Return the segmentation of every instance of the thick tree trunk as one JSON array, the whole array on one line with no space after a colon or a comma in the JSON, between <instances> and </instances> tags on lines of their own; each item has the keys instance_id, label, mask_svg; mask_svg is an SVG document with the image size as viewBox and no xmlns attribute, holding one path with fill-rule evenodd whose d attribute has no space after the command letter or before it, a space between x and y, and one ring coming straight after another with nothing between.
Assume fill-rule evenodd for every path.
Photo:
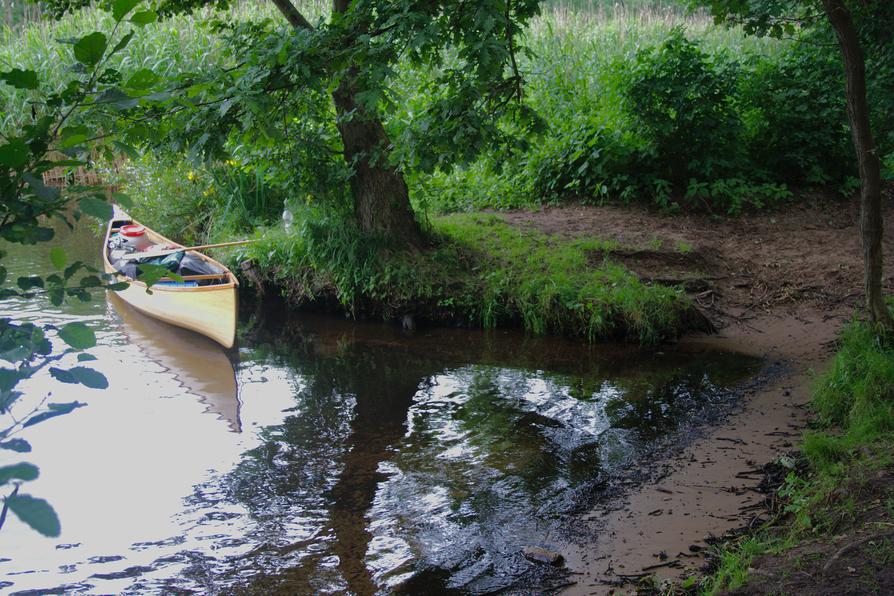
<instances>
[{"instance_id":1,"label":"thick tree trunk","mask_svg":"<svg viewBox=\"0 0 894 596\"><path fill-rule=\"evenodd\" d=\"M350 71L332 94L338 118L338 127L343 143L345 160L354 169L350 184L354 200L356 219L361 231L387 237L417 248L424 244L422 232L411 207L407 185L401 172L387 162L387 155L391 145L381 121L376 114L367 114L356 98L355 78ZM272 0L273 3L294 28L313 30L312 26L290 0ZM346 13L352 0L333 0L333 10L337 13Z\"/></svg>"},{"instance_id":2,"label":"thick tree trunk","mask_svg":"<svg viewBox=\"0 0 894 596\"><path fill-rule=\"evenodd\" d=\"M401 172L386 162L390 143L381 121L376 117L365 114L355 98L355 92L349 75L332 94L339 121L337 125L343 142L345 161L354 168L350 183L354 200L355 216L361 230L368 233L380 235L402 241L412 246L422 247L423 239L419 225L415 218L409 199L408 189Z\"/></svg>"},{"instance_id":3,"label":"thick tree trunk","mask_svg":"<svg viewBox=\"0 0 894 596\"><path fill-rule=\"evenodd\" d=\"M865 61L858 34L850 13L842 0L823 0L823 5L836 35L842 52L846 76L846 93L848 114L851 126L853 142L857 156L861 183L861 205L860 225L863 247L866 302L871 321L890 333L894 333L894 323L886 305L882 289L883 267L883 222L881 210L881 185L880 164L871 130L869 109L866 90Z\"/></svg>"}]
</instances>

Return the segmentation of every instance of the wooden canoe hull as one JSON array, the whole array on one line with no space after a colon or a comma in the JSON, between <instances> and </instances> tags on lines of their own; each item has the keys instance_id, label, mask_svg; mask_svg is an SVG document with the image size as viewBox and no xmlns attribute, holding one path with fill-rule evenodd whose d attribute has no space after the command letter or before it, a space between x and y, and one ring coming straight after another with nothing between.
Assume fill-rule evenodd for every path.
<instances>
[{"instance_id":1,"label":"wooden canoe hull","mask_svg":"<svg viewBox=\"0 0 894 596\"><path fill-rule=\"evenodd\" d=\"M115 274L120 281L128 281L129 288L116 292L122 299L141 312L170 324L203 334L227 348L234 346L238 311L238 282L228 269L216 261L200 253L193 253L225 270L226 276L223 283L196 287L180 287L155 284L148 294L146 284L127 277L116 271L108 259L108 239L116 222L127 221L138 223L121 210L116 208L115 216L108 226L102 253L103 266L106 273ZM150 237L154 242L176 244L150 229L146 228Z\"/></svg>"}]
</instances>

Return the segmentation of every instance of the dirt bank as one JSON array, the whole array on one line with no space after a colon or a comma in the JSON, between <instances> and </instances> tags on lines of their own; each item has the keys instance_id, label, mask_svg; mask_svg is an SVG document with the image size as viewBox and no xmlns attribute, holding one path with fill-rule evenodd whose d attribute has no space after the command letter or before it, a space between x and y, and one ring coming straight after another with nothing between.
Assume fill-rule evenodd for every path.
<instances>
[{"instance_id":1,"label":"dirt bank","mask_svg":"<svg viewBox=\"0 0 894 596\"><path fill-rule=\"evenodd\" d=\"M721 536L752 521L762 495L755 490L761 478L754 469L793 447L806 420L812 374L825 366L834 351L837 331L862 303L862 266L856 204L821 200L779 213L722 220L708 216L666 217L645 211L608 207L566 207L504 214L508 222L562 236L593 236L619 242L620 248L603 256L619 260L642 277L660 283L681 283L720 330L718 335L683 340L761 356L777 371L765 382L746 392L741 407L722 424L669 460L652 482L630 489L620 506L612 510L595 509L583 518L593 542L567 546L564 553L576 584L567 590L570 595L632 592L632 583L645 574L682 578L704 565L705 538ZM885 252L889 264L894 256L894 246L889 237ZM894 288L894 275L884 280L888 293ZM886 218L892 220L890 200Z\"/></svg>"}]
</instances>

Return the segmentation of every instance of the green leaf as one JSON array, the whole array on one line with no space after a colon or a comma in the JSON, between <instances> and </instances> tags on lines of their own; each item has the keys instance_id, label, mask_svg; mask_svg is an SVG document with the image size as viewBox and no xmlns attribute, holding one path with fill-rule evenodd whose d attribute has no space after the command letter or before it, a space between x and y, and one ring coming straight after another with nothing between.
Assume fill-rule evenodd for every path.
<instances>
[{"instance_id":1,"label":"green leaf","mask_svg":"<svg viewBox=\"0 0 894 596\"><path fill-rule=\"evenodd\" d=\"M92 361L96 361L97 357L91 354L87 353L79 353L77 359L80 362Z\"/></svg>"},{"instance_id":2,"label":"green leaf","mask_svg":"<svg viewBox=\"0 0 894 596\"><path fill-rule=\"evenodd\" d=\"M115 21L119 22L137 6L142 0L115 0L112 4L112 15Z\"/></svg>"},{"instance_id":3,"label":"green leaf","mask_svg":"<svg viewBox=\"0 0 894 596\"><path fill-rule=\"evenodd\" d=\"M15 88L31 90L38 88L39 82L35 71L14 68L11 70L0 74L0 79Z\"/></svg>"},{"instance_id":4,"label":"green leaf","mask_svg":"<svg viewBox=\"0 0 894 596\"><path fill-rule=\"evenodd\" d=\"M101 287L102 283L101 279L97 276L93 275L88 275L79 280L79 286L82 288L94 288Z\"/></svg>"},{"instance_id":5,"label":"green leaf","mask_svg":"<svg viewBox=\"0 0 894 596\"><path fill-rule=\"evenodd\" d=\"M59 306L63 303L64 299L64 290L61 288L52 288L46 292L50 302L54 306Z\"/></svg>"},{"instance_id":6,"label":"green leaf","mask_svg":"<svg viewBox=\"0 0 894 596\"><path fill-rule=\"evenodd\" d=\"M29 276L27 277L19 277L17 280L17 284L20 289L24 291L27 291L33 288L44 288L44 281L42 278L35 276Z\"/></svg>"},{"instance_id":7,"label":"green leaf","mask_svg":"<svg viewBox=\"0 0 894 596\"><path fill-rule=\"evenodd\" d=\"M133 201L131 197L125 193L119 192L112 193L112 197L115 203L125 208L129 208L133 205ZM136 156L134 159L138 158L139 154L134 150Z\"/></svg>"},{"instance_id":8,"label":"green leaf","mask_svg":"<svg viewBox=\"0 0 894 596\"><path fill-rule=\"evenodd\" d=\"M80 366L70 369L70 371L75 377L79 383L89 388L98 389L106 389L109 387L109 383L107 379L102 373L90 368Z\"/></svg>"},{"instance_id":9,"label":"green leaf","mask_svg":"<svg viewBox=\"0 0 894 596\"><path fill-rule=\"evenodd\" d=\"M112 108L119 110L123 110L131 108L139 104L139 100L131 97L118 88L112 87L103 92L96 100L96 104L105 104Z\"/></svg>"},{"instance_id":10,"label":"green leaf","mask_svg":"<svg viewBox=\"0 0 894 596\"><path fill-rule=\"evenodd\" d=\"M110 283L105 289L112 291L123 291L129 287L129 283L124 281L120 282Z\"/></svg>"},{"instance_id":11,"label":"green leaf","mask_svg":"<svg viewBox=\"0 0 894 596\"><path fill-rule=\"evenodd\" d=\"M114 211L112 205L106 201L94 196L90 196L80 199L79 204L81 211L98 219L106 221L112 218Z\"/></svg>"},{"instance_id":12,"label":"green leaf","mask_svg":"<svg viewBox=\"0 0 894 596\"><path fill-rule=\"evenodd\" d=\"M130 22L137 25L142 26L150 24L156 21L158 17L158 15L155 11L151 10L144 11L138 12L131 17Z\"/></svg>"},{"instance_id":13,"label":"green leaf","mask_svg":"<svg viewBox=\"0 0 894 596\"><path fill-rule=\"evenodd\" d=\"M89 67L95 66L102 58L107 47L107 38L105 34L97 31L89 34L79 39L74 46L74 54L76 59L81 63Z\"/></svg>"},{"instance_id":14,"label":"green leaf","mask_svg":"<svg viewBox=\"0 0 894 596\"><path fill-rule=\"evenodd\" d=\"M4 442L0 442L0 449L4 449L21 453L30 452L32 449L30 444L26 440L19 438L14 438Z\"/></svg>"},{"instance_id":15,"label":"green leaf","mask_svg":"<svg viewBox=\"0 0 894 596\"><path fill-rule=\"evenodd\" d=\"M60 149L67 149L79 145L88 139L91 132L89 128L80 124L79 126L66 127L62 129L62 139L59 146Z\"/></svg>"},{"instance_id":16,"label":"green leaf","mask_svg":"<svg viewBox=\"0 0 894 596\"><path fill-rule=\"evenodd\" d=\"M10 466L0 467L0 485L5 484L14 479L18 480L27 481L35 480L39 475L39 471L37 467L32 464L26 463L20 463Z\"/></svg>"},{"instance_id":17,"label":"green leaf","mask_svg":"<svg viewBox=\"0 0 894 596\"><path fill-rule=\"evenodd\" d=\"M32 192L38 197L46 201L56 201L60 196L60 189L55 187L51 187L44 184L41 177L33 175L33 174L29 172L22 175Z\"/></svg>"},{"instance_id":18,"label":"green leaf","mask_svg":"<svg viewBox=\"0 0 894 596\"><path fill-rule=\"evenodd\" d=\"M28 162L31 154L29 148L25 142L19 139L15 139L10 142L0 146L0 164L9 168L16 169L20 168Z\"/></svg>"},{"instance_id":19,"label":"green leaf","mask_svg":"<svg viewBox=\"0 0 894 596\"><path fill-rule=\"evenodd\" d=\"M5 499L5 503L14 514L22 521L41 534L48 537L58 537L62 529L57 514L46 500L33 497L26 494L9 496Z\"/></svg>"},{"instance_id":20,"label":"green leaf","mask_svg":"<svg viewBox=\"0 0 894 596\"><path fill-rule=\"evenodd\" d=\"M9 391L17 385L22 380L30 376L26 370L22 370L5 368L0 368L0 391Z\"/></svg>"},{"instance_id":21,"label":"green leaf","mask_svg":"<svg viewBox=\"0 0 894 596\"><path fill-rule=\"evenodd\" d=\"M14 391L0 391L0 412L8 412L9 409L14 402L24 395L22 392Z\"/></svg>"},{"instance_id":22,"label":"green leaf","mask_svg":"<svg viewBox=\"0 0 894 596\"><path fill-rule=\"evenodd\" d=\"M128 88L142 90L149 89L159 81L159 76L146 67L135 72L128 80L125 85Z\"/></svg>"},{"instance_id":23,"label":"green leaf","mask_svg":"<svg viewBox=\"0 0 894 596\"><path fill-rule=\"evenodd\" d=\"M28 419L22 424L23 428L29 427L52 418L67 414L77 408L87 405L79 402L71 402L69 403L56 403L48 404L48 410L40 413ZM50 368L51 375L54 370L60 370L61 369ZM80 381L62 381L67 382L76 383Z\"/></svg>"},{"instance_id":24,"label":"green leaf","mask_svg":"<svg viewBox=\"0 0 894 596\"><path fill-rule=\"evenodd\" d=\"M67 370L56 368L50 368L51 375L62 383L73 384L81 384L89 388L98 389L104 389L108 388L108 381L104 375L93 369L81 366L77 366Z\"/></svg>"},{"instance_id":25,"label":"green leaf","mask_svg":"<svg viewBox=\"0 0 894 596\"><path fill-rule=\"evenodd\" d=\"M129 33L122 37L120 41L115 45L110 54L114 54L126 47L134 36L134 31L130 31Z\"/></svg>"},{"instance_id":26,"label":"green leaf","mask_svg":"<svg viewBox=\"0 0 894 596\"><path fill-rule=\"evenodd\" d=\"M165 266L144 263L138 265L139 274L137 279L150 287L156 283L162 278L167 277L174 281L183 281L182 277L172 272ZM147 292L149 291L147 287Z\"/></svg>"},{"instance_id":27,"label":"green leaf","mask_svg":"<svg viewBox=\"0 0 894 596\"><path fill-rule=\"evenodd\" d=\"M65 269L63 275L65 280L69 280L76 272L85 267L84 263L80 261L76 261Z\"/></svg>"},{"instance_id":28,"label":"green leaf","mask_svg":"<svg viewBox=\"0 0 894 596\"><path fill-rule=\"evenodd\" d=\"M78 351L96 346L96 337L94 331L84 323L80 322L73 322L65 325L59 330L59 337L67 344Z\"/></svg>"},{"instance_id":29,"label":"green leaf","mask_svg":"<svg viewBox=\"0 0 894 596\"><path fill-rule=\"evenodd\" d=\"M65 251L62 247L53 247L50 251L50 260L54 267L59 270L63 269L66 265L67 261L67 257Z\"/></svg>"},{"instance_id":30,"label":"green leaf","mask_svg":"<svg viewBox=\"0 0 894 596\"><path fill-rule=\"evenodd\" d=\"M140 153L136 148L129 144L117 140L113 140L112 143L119 151L131 159L136 160L140 159ZM123 193L113 193L113 197L116 202L125 207L133 204L129 197ZM119 200L118 195L122 195L126 197L126 203Z\"/></svg>"}]
</instances>

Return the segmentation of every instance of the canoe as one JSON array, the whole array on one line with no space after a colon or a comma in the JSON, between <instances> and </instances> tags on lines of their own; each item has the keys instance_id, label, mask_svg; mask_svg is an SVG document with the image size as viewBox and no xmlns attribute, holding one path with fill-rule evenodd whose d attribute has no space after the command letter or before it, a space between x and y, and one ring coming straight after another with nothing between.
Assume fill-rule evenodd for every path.
<instances>
[{"instance_id":1,"label":"canoe","mask_svg":"<svg viewBox=\"0 0 894 596\"><path fill-rule=\"evenodd\" d=\"M205 411L226 422L232 432L241 432L240 411L241 407L233 359L239 354L224 350L212 340L193 332L167 324L137 311L118 296L110 292L107 297L108 303L121 320L122 331L132 345L136 346L148 359L161 367L167 374L171 374L187 395L193 396L205 405Z\"/></svg>"},{"instance_id":2,"label":"canoe","mask_svg":"<svg viewBox=\"0 0 894 596\"><path fill-rule=\"evenodd\" d=\"M123 225L140 224L116 206L114 214L106 229L102 252L102 260L104 272L115 275L118 281L125 281L130 284L128 288L116 292L119 297L139 311L170 324L205 335L227 348L234 346L237 317L238 296L237 292L238 282L230 270L207 255L191 251L187 253L196 256L220 269L223 274L210 280L207 275L182 277L185 283L173 283L164 280L152 286L150 294L145 283L129 277L118 271L109 261L109 239ZM149 238L153 243L181 246L147 227L143 225Z\"/></svg>"}]
</instances>

